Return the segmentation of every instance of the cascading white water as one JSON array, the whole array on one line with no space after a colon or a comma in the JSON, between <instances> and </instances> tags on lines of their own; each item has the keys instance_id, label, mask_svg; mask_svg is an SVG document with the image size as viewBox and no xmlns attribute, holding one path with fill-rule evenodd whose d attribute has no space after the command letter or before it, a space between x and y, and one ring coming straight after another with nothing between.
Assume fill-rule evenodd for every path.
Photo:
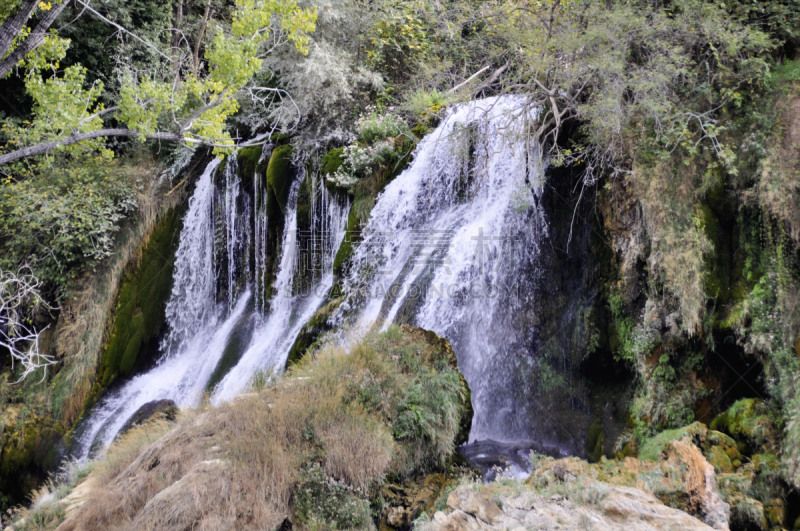
<instances>
[{"instance_id":1,"label":"cascading white water","mask_svg":"<svg viewBox=\"0 0 800 531\"><path fill-rule=\"evenodd\" d=\"M342 307L341 319L354 318L360 330L374 323L409 322L448 338L458 356L460 369L470 385L475 413L470 439L525 440L535 434L535 422L519 397L529 391L519 377L521 368L528 370L535 363L531 355L532 331L517 318L533 307L531 278L535 275L538 244L546 234L547 224L536 204L542 192L543 171L539 146L527 134L526 125L535 119L535 111L528 108L524 97L504 97L480 100L456 107L436 130L419 143L413 164L392 182L378 198L354 258L354 266L345 287L350 299Z\"/></svg>"},{"instance_id":2,"label":"cascading white water","mask_svg":"<svg viewBox=\"0 0 800 531\"><path fill-rule=\"evenodd\" d=\"M129 418L143 405L154 400L171 399L183 408L197 405L202 397L206 384L218 363L233 328L244 316L250 296L249 290L245 291L226 317L225 306L216 302L213 256L213 174L220 161L214 158L198 181L186 215L174 266L173 287L166 311L170 331L162 347L164 354L156 367L135 377L117 389L107 393L93 411L89 420L82 428L78 448L79 458L86 458L93 449L107 447Z\"/></svg>"},{"instance_id":3,"label":"cascading white water","mask_svg":"<svg viewBox=\"0 0 800 531\"><path fill-rule=\"evenodd\" d=\"M213 230L213 221L212 214L214 189L212 177L220 162L216 157L206 168L198 181L186 215L174 266L172 293L166 307L166 317L171 326L164 345L166 351L183 344L196 334L198 326L202 325L215 311L216 306L215 301L216 280L214 275Z\"/></svg>"},{"instance_id":4,"label":"cascading white water","mask_svg":"<svg viewBox=\"0 0 800 531\"><path fill-rule=\"evenodd\" d=\"M335 256L344 236L343 228L346 224L350 208L349 196L346 202L339 201L330 193L321 180L314 179L312 183L312 219L310 241L314 255L311 259L316 271L329 271L332 267Z\"/></svg>"},{"instance_id":5,"label":"cascading white water","mask_svg":"<svg viewBox=\"0 0 800 531\"><path fill-rule=\"evenodd\" d=\"M284 367L289 352L303 325L313 316L333 282L332 264L334 255L343 238L349 203L343 204L331 196L321 183L314 185L321 187L322 204L317 203L317 194L312 192L312 235L315 230L320 242L320 258L310 258L311 263L325 264L321 269L311 269L311 279L319 272L321 279L297 290L293 289L299 256L297 226L297 198L300 185L299 179L292 185L287 206L289 212L284 229L281 260L274 288L275 295L271 301L269 314L257 328L250 346L245 352L238 363L216 387L212 399L215 404L229 400L245 390L256 371L279 371ZM320 234L320 229L315 227L327 227L327 232Z\"/></svg>"},{"instance_id":6,"label":"cascading white water","mask_svg":"<svg viewBox=\"0 0 800 531\"><path fill-rule=\"evenodd\" d=\"M230 156L224 172L225 181L224 198L225 244L227 263L227 285L229 306L232 308L240 293L241 289L237 287L237 281L242 280L241 285L246 286L252 278L251 263L248 256L253 236L251 220L251 200L242 190L241 178L238 173L238 163L235 152Z\"/></svg>"},{"instance_id":7,"label":"cascading white water","mask_svg":"<svg viewBox=\"0 0 800 531\"><path fill-rule=\"evenodd\" d=\"M79 458L87 458L92 451L107 448L131 416L143 405L155 400L171 399L181 407L197 407L237 332L249 339L238 362L216 387L213 399L217 402L234 396L246 388L255 372L260 369L282 368L300 329L316 310L332 285L332 258L343 238L349 202L338 201L323 189L321 203L312 195L312 226L318 234L323 226L329 228L319 261L326 265L319 280L303 291L292 293L299 252L297 246L297 197L303 174L293 181L288 205L279 268L268 313L263 315L261 306L251 303L251 292L261 292L267 252L266 190L257 174L254 180L253 198L243 189L234 157L229 157L223 172L223 190L217 191L214 184L214 175L220 162L214 158L198 180L185 217L173 273L173 287L166 311L169 332L162 344L162 357L155 367L107 393L80 427L75 452ZM229 295L220 301L219 285L227 289Z\"/></svg>"},{"instance_id":8,"label":"cascading white water","mask_svg":"<svg viewBox=\"0 0 800 531\"><path fill-rule=\"evenodd\" d=\"M530 385L522 376L535 368L534 347L535 335L524 315L536 306L531 280L535 278L538 247L547 232L546 220L537 205L544 181L539 145L528 137L526 126L536 115L521 97L500 97L477 101L454 108L440 126L419 144L413 164L385 188L379 197L358 246L344 287L349 299L339 307L338 321L349 320L359 328L407 321L449 338L459 358L459 365L471 387L475 415L470 439L513 441L535 437L536 423L526 406ZM310 247L298 249L297 218L298 195L303 174L291 184L272 300L263 300L267 255L266 186L256 177L251 195L243 189L232 157L224 174L224 191L215 191L213 176L219 162L214 160L199 179L185 219L175 263L173 291L167 306L168 334L162 346L163 356L157 366L105 395L81 430L80 457L86 457L91 447L106 447L133 413L146 402L168 397L183 407L197 405L237 330L246 330L242 354L214 388L211 401L221 403L244 391L257 371L280 370L302 326L312 317L333 284L332 263L344 235L350 204L335 197L317 180L311 182ZM304 286L298 272L310 264L313 272L302 277L311 282ZM228 290L220 304L219 285Z\"/></svg>"}]
</instances>

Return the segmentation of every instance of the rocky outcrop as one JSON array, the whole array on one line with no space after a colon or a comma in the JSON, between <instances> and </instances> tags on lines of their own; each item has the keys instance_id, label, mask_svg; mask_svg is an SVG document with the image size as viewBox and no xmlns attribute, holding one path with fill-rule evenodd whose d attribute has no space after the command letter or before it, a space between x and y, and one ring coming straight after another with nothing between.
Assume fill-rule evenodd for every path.
<instances>
[{"instance_id":1,"label":"rocky outcrop","mask_svg":"<svg viewBox=\"0 0 800 531\"><path fill-rule=\"evenodd\" d=\"M527 483L539 492L570 492L573 498L587 499L587 491L605 492L608 488L627 487L641 490L656 498L662 503L698 518L712 528L727 531L730 508L718 495L714 468L689 438L669 441L656 461L627 458L621 461L604 461L592 465L575 458L552 460L542 457L542 462L533 472Z\"/></svg>"},{"instance_id":2,"label":"rocky outcrop","mask_svg":"<svg viewBox=\"0 0 800 531\"><path fill-rule=\"evenodd\" d=\"M477 485L462 485L449 495L447 502L448 510L436 512L432 520L424 526L426 531L519 530L523 529L602 530L648 531L658 529L673 529L707 531L714 529L699 520L679 510L668 507L651 494L637 488L625 487L611 487L604 491L602 500L595 504L577 504L564 496L556 494L545 497L531 491L525 491L515 495L497 495L490 497Z\"/></svg>"}]
</instances>

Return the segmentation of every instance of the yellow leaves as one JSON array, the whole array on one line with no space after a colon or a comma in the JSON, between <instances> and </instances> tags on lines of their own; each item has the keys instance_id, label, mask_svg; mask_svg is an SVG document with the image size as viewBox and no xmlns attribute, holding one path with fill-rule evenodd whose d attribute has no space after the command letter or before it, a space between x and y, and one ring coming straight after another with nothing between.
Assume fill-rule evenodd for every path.
<instances>
[{"instance_id":1,"label":"yellow leaves","mask_svg":"<svg viewBox=\"0 0 800 531\"><path fill-rule=\"evenodd\" d=\"M39 2L38 8L44 11L48 11L52 8L52 4L49 2L43 2L45 1Z\"/></svg>"}]
</instances>

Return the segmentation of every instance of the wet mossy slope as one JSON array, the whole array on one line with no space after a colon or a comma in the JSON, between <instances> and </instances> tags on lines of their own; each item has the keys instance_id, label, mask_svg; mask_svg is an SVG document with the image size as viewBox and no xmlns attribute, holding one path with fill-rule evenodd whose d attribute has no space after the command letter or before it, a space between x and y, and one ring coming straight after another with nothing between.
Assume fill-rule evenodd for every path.
<instances>
[{"instance_id":1,"label":"wet mossy slope","mask_svg":"<svg viewBox=\"0 0 800 531\"><path fill-rule=\"evenodd\" d=\"M111 332L102 355L95 385L87 401L87 406L92 405L115 379L133 374L154 361L159 353L159 341L165 326L166 318L165 312L172 285L173 268L182 222L183 208L175 208L159 222L141 252L141 258L125 275L120 286Z\"/></svg>"}]
</instances>

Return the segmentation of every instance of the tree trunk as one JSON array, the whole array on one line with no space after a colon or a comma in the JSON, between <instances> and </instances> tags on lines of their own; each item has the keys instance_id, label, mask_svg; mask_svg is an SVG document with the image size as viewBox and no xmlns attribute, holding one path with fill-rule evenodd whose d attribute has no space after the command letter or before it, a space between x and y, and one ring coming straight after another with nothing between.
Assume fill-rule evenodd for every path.
<instances>
[{"instance_id":1,"label":"tree trunk","mask_svg":"<svg viewBox=\"0 0 800 531\"><path fill-rule=\"evenodd\" d=\"M204 14L202 22L197 39L195 44L193 56L193 61L195 75L198 71L199 67L199 53L201 44L210 16L211 0L207 0Z\"/></svg>"},{"instance_id":2,"label":"tree trunk","mask_svg":"<svg viewBox=\"0 0 800 531\"><path fill-rule=\"evenodd\" d=\"M15 16L9 16L0 27L0 57L5 57L16 36L31 16L39 2L38 0L28 0L20 9Z\"/></svg>"},{"instance_id":3,"label":"tree trunk","mask_svg":"<svg viewBox=\"0 0 800 531\"><path fill-rule=\"evenodd\" d=\"M29 53L43 44L46 36L51 25L70 2L70 0L63 0L60 4L51 6L51 8L39 22L36 27L26 39L21 43L6 57L0 63L0 80L11 71L17 63ZM19 26L13 34L10 33L15 26L16 22L10 22L7 19L0 30L0 57L4 56L13 42L13 40L21 28L30 17L30 13L28 13L26 18L22 20ZM14 19L22 18L30 4L25 4L24 6ZM11 34L11 42L7 43L5 48L2 48L3 44L2 39L6 39L7 33ZM33 2L35 5L39 2Z\"/></svg>"},{"instance_id":4,"label":"tree trunk","mask_svg":"<svg viewBox=\"0 0 800 531\"><path fill-rule=\"evenodd\" d=\"M174 28L173 35L173 48L177 49L180 45L181 37L181 33L183 18L183 10L184 0L178 0L177 9Z\"/></svg>"}]
</instances>

